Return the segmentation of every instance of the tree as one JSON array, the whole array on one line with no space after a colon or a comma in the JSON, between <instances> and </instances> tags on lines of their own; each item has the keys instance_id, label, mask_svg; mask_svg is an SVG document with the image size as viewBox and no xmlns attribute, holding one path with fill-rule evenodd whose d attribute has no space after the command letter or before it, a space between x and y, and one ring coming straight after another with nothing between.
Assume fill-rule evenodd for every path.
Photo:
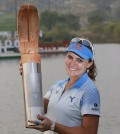
<instances>
[{"instance_id":1,"label":"tree","mask_svg":"<svg viewBox=\"0 0 120 134\"><path fill-rule=\"evenodd\" d=\"M79 30L80 26L79 17L76 16L72 14L63 14L65 15L61 14L57 14L56 12L50 12L46 11L41 14L41 19L40 24L45 26L48 30L51 30L53 26L54 27L57 23L60 23L64 25L64 23L68 25L65 25L70 28L72 30Z\"/></svg>"},{"instance_id":2,"label":"tree","mask_svg":"<svg viewBox=\"0 0 120 134\"><path fill-rule=\"evenodd\" d=\"M52 36L53 40L58 40L56 41L65 40L70 40L73 36L74 35L70 34L71 31L70 30L67 26L67 24L63 23L65 24L57 23L57 25L55 25L48 33L47 31L46 37L48 37Z\"/></svg>"},{"instance_id":3,"label":"tree","mask_svg":"<svg viewBox=\"0 0 120 134\"><path fill-rule=\"evenodd\" d=\"M105 11L110 12L111 10L111 3L114 1L112 0L89 0L97 6L97 9L102 10L103 12L107 12Z\"/></svg>"},{"instance_id":4,"label":"tree","mask_svg":"<svg viewBox=\"0 0 120 134\"><path fill-rule=\"evenodd\" d=\"M90 24L97 24L98 23L99 24L104 22L106 17L105 13L104 12L100 10L95 10L97 11L94 11L89 14L88 21Z\"/></svg>"},{"instance_id":5,"label":"tree","mask_svg":"<svg viewBox=\"0 0 120 134\"><path fill-rule=\"evenodd\" d=\"M80 18L79 17L72 14L67 14L65 15L61 15L59 18L59 20L63 21L62 22L67 24L67 27L71 29L72 30L79 30L80 28Z\"/></svg>"},{"instance_id":6,"label":"tree","mask_svg":"<svg viewBox=\"0 0 120 134\"><path fill-rule=\"evenodd\" d=\"M43 25L49 30L54 26L55 26L58 20L58 14L55 12L50 12L46 11L42 13L40 18L41 18L40 24Z\"/></svg>"}]
</instances>

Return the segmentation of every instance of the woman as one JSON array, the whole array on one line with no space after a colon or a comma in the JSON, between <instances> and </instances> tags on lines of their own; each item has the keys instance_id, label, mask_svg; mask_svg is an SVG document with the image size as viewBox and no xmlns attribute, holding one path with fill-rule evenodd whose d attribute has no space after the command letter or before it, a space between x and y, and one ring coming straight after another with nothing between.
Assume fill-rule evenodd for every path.
<instances>
[{"instance_id":1,"label":"woman","mask_svg":"<svg viewBox=\"0 0 120 134\"><path fill-rule=\"evenodd\" d=\"M66 70L69 77L68 79L57 81L50 89L46 94L44 97L44 107L46 115L42 117L38 114L37 117L40 121L41 122L35 121L28 121L36 124L36 126L32 126L30 127L41 131L45 133L46 134L57 134L55 133L62 134L97 134L99 121L100 113L100 99L99 92L97 88L94 83L96 75L96 67L94 61L94 53L93 46L91 42L85 39L75 37L77 38L72 39L71 43L68 48L67 50L67 54L65 60Z\"/></svg>"}]
</instances>

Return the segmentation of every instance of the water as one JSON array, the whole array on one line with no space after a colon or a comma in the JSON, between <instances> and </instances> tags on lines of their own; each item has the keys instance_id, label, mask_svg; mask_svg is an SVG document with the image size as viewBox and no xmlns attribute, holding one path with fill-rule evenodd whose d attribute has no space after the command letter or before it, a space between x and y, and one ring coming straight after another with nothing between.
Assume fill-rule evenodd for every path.
<instances>
[{"instance_id":1,"label":"water","mask_svg":"<svg viewBox=\"0 0 120 134\"><path fill-rule=\"evenodd\" d=\"M96 59L95 57L96 64L98 68L98 74L97 81L96 83L99 88L101 96L101 116L100 121L99 130L98 134L119 134L120 128L120 109L119 105L120 101L120 92L119 94L120 86L119 87L120 79L120 71L119 73L120 65L120 45L110 45L100 44L102 45L97 45L95 46L96 52ZM32 133L39 134L43 134L38 131L31 129L26 129L25 127L24 116L24 109L22 80L18 70L19 70L19 59L15 59L13 60L1 60L0 63L0 130L1 134L34 134ZM65 55L54 55L47 57L42 57L42 71L43 91L43 95L55 81L67 77L65 70L64 59Z\"/></svg>"}]
</instances>

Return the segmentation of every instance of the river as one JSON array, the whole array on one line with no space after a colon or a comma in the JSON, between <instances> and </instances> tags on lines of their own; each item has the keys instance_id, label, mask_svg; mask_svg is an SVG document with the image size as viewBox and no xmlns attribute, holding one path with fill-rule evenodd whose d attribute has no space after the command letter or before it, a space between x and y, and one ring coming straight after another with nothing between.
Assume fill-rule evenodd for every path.
<instances>
[{"instance_id":1,"label":"river","mask_svg":"<svg viewBox=\"0 0 120 134\"><path fill-rule=\"evenodd\" d=\"M98 44L100 45L95 45L95 60L98 70L98 74L96 84L99 89L101 96L101 114L98 134L119 134L120 132L120 105L119 107L120 99L120 85L119 87L120 79L120 44ZM0 60L0 133L3 134L43 134L39 132L40 131L25 128L24 115L24 109L22 80L20 75L19 74L19 60L21 59L14 59L12 60ZM43 90L43 94L47 93L46 92L49 88L56 80L63 79L68 76L66 74L64 61L65 55L59 54L60 55L42 56L42 62L41 60L42 68L42 72Z\"/></svg>"}]
</instances>

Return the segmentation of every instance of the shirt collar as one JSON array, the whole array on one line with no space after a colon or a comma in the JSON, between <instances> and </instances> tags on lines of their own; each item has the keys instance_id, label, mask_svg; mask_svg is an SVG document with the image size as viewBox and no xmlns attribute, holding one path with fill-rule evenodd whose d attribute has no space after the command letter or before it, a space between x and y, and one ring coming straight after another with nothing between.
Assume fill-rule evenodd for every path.
<instances>
[{"instance_id":1,"label":"shirt collar","mask_svg":"<svg viewBox=\"0 0 120 134\"><path fill-rule=\"evenodd\" d=\"M76 87L80 88L87 80L89 77L87 73L84 74L76 81L72 87ZM68 81L70 79L69 77Z\"/></svg>"}]
</instances>

